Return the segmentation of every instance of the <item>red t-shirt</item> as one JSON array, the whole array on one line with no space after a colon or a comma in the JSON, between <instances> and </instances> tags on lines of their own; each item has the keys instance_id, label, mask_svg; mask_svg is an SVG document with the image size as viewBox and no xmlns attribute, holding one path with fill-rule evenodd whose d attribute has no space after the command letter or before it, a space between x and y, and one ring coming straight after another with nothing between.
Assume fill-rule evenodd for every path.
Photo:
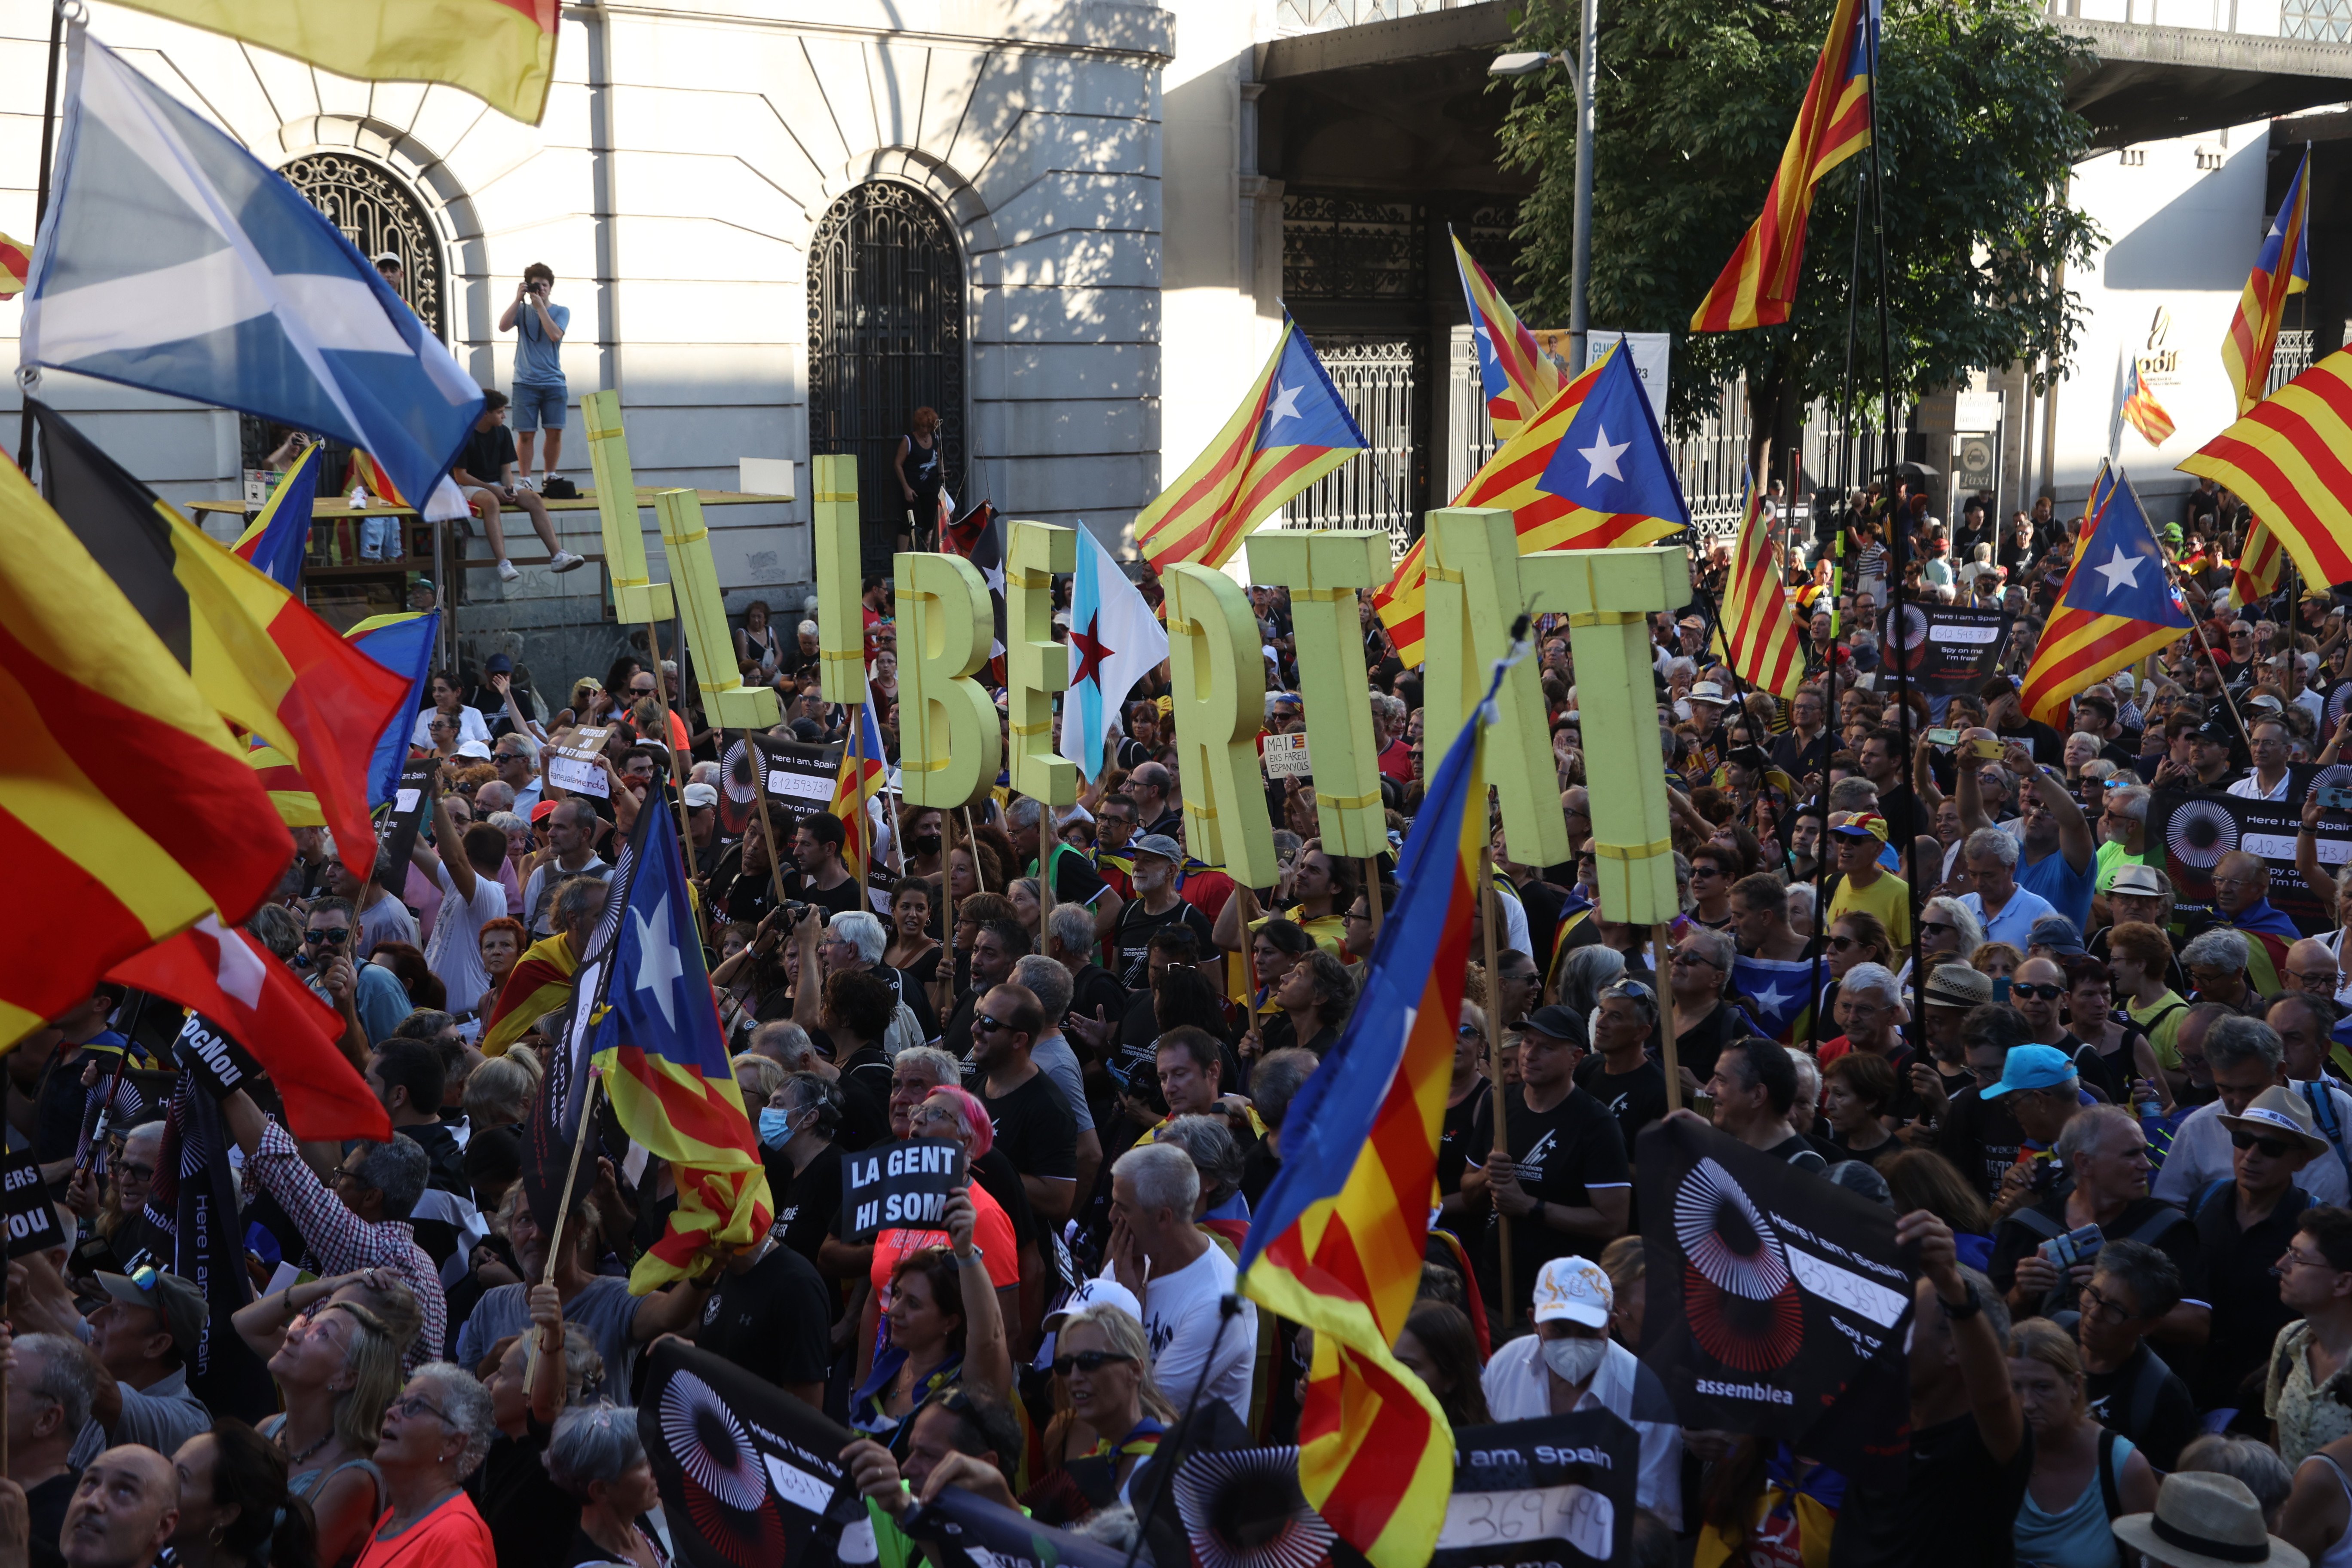
<instances>
[{"instance_id":1,"label":"red t-shirt","mask_svg":"<svg viewBox=\"0 0 2352 1568\"><path fill-rule=\"evenodd\" d=\"M380 1534L393 1515L388 1508L359 1558L356 1568L498 1568L496 1552L489 1531L469 1497L459 1491L396 1537L386 1540Z\"/></svg>"},{"instance_id":2,"label":"red t-shirt","mask_svg":"<svg viewBox=\"0 0 2352 1568\"><path fill-rule=\"evenodd\" d=\"M1020 1282L1018 1246L1012 1225L1000 1205L976 1181L966 1189L974 1206L974 1244L982 1251L982 1261L993 1287L1002 1289ZM929 1247L951 1247L951 1238L944 1229L892 1228L884 1229L877 1236L869 1275L878 1301L887 1304L889 1280L902 1258Z\"/></svg>"}]
</instances>

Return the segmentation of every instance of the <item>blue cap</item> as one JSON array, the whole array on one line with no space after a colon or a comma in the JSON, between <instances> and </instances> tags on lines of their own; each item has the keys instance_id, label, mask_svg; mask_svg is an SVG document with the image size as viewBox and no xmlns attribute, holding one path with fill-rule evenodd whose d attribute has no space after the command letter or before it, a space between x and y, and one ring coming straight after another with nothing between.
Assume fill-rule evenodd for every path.
<instances>
[{"instance_id":1,"label":"blue cap","mask_svg":"<svg viewBox=\"0 0 2352 1568\"><path fill-rule=\"evenodd\" d=\"M1980 1091L1980 1099L1994 1099L2014 1090L2047 1089L2060 1085L2078 1076L2074 1064L2064 1053L2054 1047L2037 1044L2016 1047L2008 1053L2000 1082Z\"/></svg>"}]
</instances>

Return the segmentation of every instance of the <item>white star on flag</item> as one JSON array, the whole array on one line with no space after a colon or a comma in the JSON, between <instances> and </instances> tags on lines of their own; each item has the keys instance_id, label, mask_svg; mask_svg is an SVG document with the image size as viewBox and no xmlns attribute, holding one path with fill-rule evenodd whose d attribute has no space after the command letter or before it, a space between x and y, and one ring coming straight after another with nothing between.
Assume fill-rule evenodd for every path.
<instances>
[{"instance_id":1,"label":"white star on flag","mask_svg":"<svg viewBox=\"0 0 2352 1568\"><path fill-rule=\"evenodd\" d=\"M1793 1000L1793 994L1782 994L1775 986L1755 994L1752 998L1768 1015L1778 1016L1787 1002Z\"/></svg>"},{"instance_id":2,"label":"white star on flag","mask_svg":"<svg viewBox=\"0 0 2352 1568\"><path fill-rule=\"evenodd\" d=\"M2107 580L2105 591L2111 594L2123 587L2137 587L2136 574L2141 558L2126 552L2120 545L2115 545L2113 558L2108 563L2096 566L2095 570Z\"/></svg>"},{"instance_id":3,"label":"white star on flag","mask_svg":"<svg viewBox=\"0 0 2352 1568\"><path fill-rule=\"evenodd\" d=\"M631 910L640 952L635 989L652 993L663 1014L667 1024L675 1029L674 983L683 975L683 965L672 935L666 894L656 903L650 921Z\"/></svg>"},{"instance_id":4,"label":"white star on flag","mask_svg":"<svg viewBox=\"0 0 2352 1568\"><path fill-rule=\"evenodd\" d=\"M1306 388L1304 383L1299 384L1279 386L1269 415L1269 425L1279 423L1283 419L1302 417L1297 405L1297 398Z\"/></svg>"},{"instance_id":5,"label":"white star on flag","mask_svg":"<svg viewBox=\"0 0 2352 1568\"><path fill-rule=\"evenodd\" d=\"M1590 464L1588 485L1594 483L1605 473L1610 477L1622 482L1624 479L1618 460L1630 447L1631 442L1609 443L1605 425L1601 425L1596 444L1579 452Z\"/></svg>"}]
</instances>

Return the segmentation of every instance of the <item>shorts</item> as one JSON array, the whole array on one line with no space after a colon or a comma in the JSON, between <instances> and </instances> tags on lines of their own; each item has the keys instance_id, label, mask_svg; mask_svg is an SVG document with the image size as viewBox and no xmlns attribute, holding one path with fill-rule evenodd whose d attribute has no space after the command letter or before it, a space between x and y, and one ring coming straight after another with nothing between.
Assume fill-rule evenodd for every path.
<instances>
[{"instance_id":1,"label":"shorts","mask_svg":"<svg viewBox=\"0 0 2352 1568\"><path fill-rule=\"evenodd\" d=\"M513 385L511 395L514 430L523 433L535 432L542 426L551 431L565 428L567 389L565 384L534 384L518 383Z\"/></svg>"}]
</instances>

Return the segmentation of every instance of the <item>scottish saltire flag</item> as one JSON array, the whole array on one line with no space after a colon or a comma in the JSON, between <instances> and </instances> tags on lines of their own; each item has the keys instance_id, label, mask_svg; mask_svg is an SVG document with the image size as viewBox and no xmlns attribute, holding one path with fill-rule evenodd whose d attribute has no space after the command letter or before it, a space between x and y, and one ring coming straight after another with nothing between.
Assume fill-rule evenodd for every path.
<instances>
[{"instance_id":1,"label":"scottish saltire flag","mask_svg":"<svg viewBox=\"0 0 2352 1568\"><path fill-rule=\"evenodd\" d=\"M610 938L587 1043L616 1115L631 1140L674 1166L678 1203L660 1240L641 1258L631 1274L631 1290L639 1296L689 1273L697 1255L713 1244L753 1245L768 1233L773 1215L763 1163L729 1060L682 863L677 825L663 790L650 792L630 836L631 864L613 872L606 914Z\"/></svg>"},{"instance_id":2,"label":"scottish saltire flag","mask_svg":"<svg viewBox=\"0 0 2352 1568\"><path fill-rule=\"evenodd\" d=\"M1332 1527L1378 1568L1426 1568L1444 1518L1453 1473L1453 1433L1432 1393L1391 1354L1421 1279L1455 1029L1463 998L1486 794L1480 754L1493 688L1436 770L1399 863L1400 898L1382 926L1365 972L1361 999L1339 1042L1295 1100L1285 1122L1285 1162L1252 1223L1238 1261L1244 1294L1316 1331L1300 1431L1299 1480L1308 1500Z\"/></svg>"},{"instance_id":3,"label":"scottish saltire flag","mask_svg":"<svg viewBox=\"0 0 2352 1568\"><path fill-rule=\"evenodd\" d=\"M2242 418L2267 396L2269 377L2287 297L2307 289L2309 274L2308 237L2310 153L2308 148L2259 250L2221 351L2237 399L2237 414Z\"/></svg>"},{"instance_id":4,"label":"scottish saltire flag","mask_svg":"<svg viewBox=\"0 0 2352 1568\"><path fill-rule=\"evenodd\" d=\"M1369 446L1303 331L1286 316L1284 332L1268 361L1228 422L1190 468L1136 517L1134 527L1139 547L1159 570L1181 561L1223 567L1250 531L1289 499Z\"/></svg>"},{"instance_id":5,"label":"scottish saltire flag","mask_svg":"<svg viewBox=\"0 0 2352 1568\"><path fill-rule=\"evenodd\" d=\"M234 546L234 552L291 592L300 593L300 574L313 514L320 447L314 443L302 452L274 490L264 508Z\"/></svg>"},{"instance_id":6,"label":"scottish saltire flag","mask_svg":"<svg viewBox=\"0 0 2352 1568\"><path fill-rule=\"evenodd\" d=\"M869 829L866 803L885 787L887 763L877 721L869 678L857 710L859 729L855 745L845 743L829 810L845 824L844 860L851 874L863 882L868 869Z\"/></svg>"},{"instance_id":7,"label":"scottish saltire flag","mask_svg":"<svg viewBox=\"0 0 2352 1568\"><path fill-rule=\"evenodd\" d=\"M1454 236L1453 244L1467 307L1485 402L1498 442L1507 441L1558 395L1562 383L1558 364L1545 353L1458 237Z\"/></svg>"},{"instance_id":8,"label":"scottish saltire flag","mask_svg":"<svg viewBox=\"0 0 2352 1568\"><path fill-rule=\"evenodd\" d=\"M76 26L72 31L69 89L56 163L55 195L40 227L24 310L21 361L235 409L340 439L373 452L404 496L429 497L483 408L482 392L343 234L274 171Z\"/></svg>"},{"instance_id":9,"label":"scottish saltire flag","mask_svg":"<svg viewBox=\"0 0 2352 1568\"><path fill-rule=\"evenodd\" d=\"M1538 483L1539 489L1587 511L1645 518L1683 529L1689 525L1689 513L1651 404L1621 340L1618 352L1610 353L1594 384L1559 440Z\"/></svg>"},{"instance_id":10,"label":"scottish saltire flag","mask_svg":"<svg viewBox=\"0 0 2352 1568\"><path fill-rule=\"evenodd\" d=\"M2096 524L2046 624L2019 694L2029 714L2046 722L2064 716L2071 697L2095 682L2187 635L2192 624L2187 606L2168 579L2166 559L2126 476L2118 471Z\"/></svg>"},{"instance_id":11,"label":"scottish saltire flag","mask_svg":"<svg viewBox=\"0 0 2352 1568\"><path fill-rule=\"evenodd\" d=\"M1080 527L1069 618L1070 679L1064 699L1058 749L1090 781L1102 775L1107 737L1133 686L1168 656L1169 637L1148 604L1092 531Z\"/></svg>"},{"instance_id":12,"label":"scottish saltire flag","mask_svg":"<svg viewBox=\"0 0 2352 1568\"><path fill-rule=\"evenodd\" d=\"M1774 960L1741 953L1734 961L1731 989L1760 1033L1786 1044L1799 1037L1805 1030L1811 1012L1808 997L1816 966L1811 958L1792 961Z\"/></svg>"}]
</instances>

